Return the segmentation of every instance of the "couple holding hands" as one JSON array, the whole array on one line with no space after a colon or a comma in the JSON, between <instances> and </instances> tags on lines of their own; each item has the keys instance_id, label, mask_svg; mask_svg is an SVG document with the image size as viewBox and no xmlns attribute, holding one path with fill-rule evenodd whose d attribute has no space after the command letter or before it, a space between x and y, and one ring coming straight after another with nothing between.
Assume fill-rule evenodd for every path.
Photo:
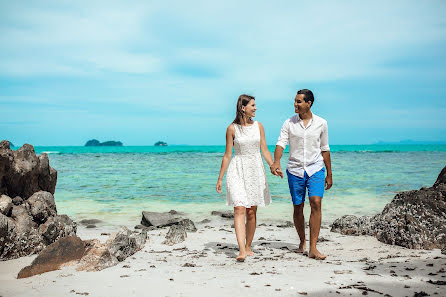
<instances>
[{"instance_id":1,"label":"couple holding hands","mask_svg":"<svg viewBox=\"0 0 446 297\"><path fill-rule=\"evenodd\" d=\"M311 212L309 223L310 233L310 244L308 256L315 259L322 260L327 257L319 252L316 247L321 224L321 202L324 192L332 187L332 177L327 122L322 118L312 113L311 109L315 100L312 92L306 88L298 91L294 101L295 115L285 121L281 129L280 135L276 145L273 160L266 143L263 125L257 121L253 121L256 110L255 98L248 95L242 95L238 98L235 119L228 127L226 133L226 149L223 158L216 188L217 192L221 193L223 177L227 169L226 184L226 190L227 204L234 207L234 223L239 250L237 261L244 261L246 257L253 255L251 247L256 227L256 215L257 207L268 205L271 199L262 159L262 155L270 167L271 173L282 178L284 176L280 163L284 150L289 143L289 157L286 173L294 209L293 218L294 224L300 239L298 253L306 253L305 224L303 210L306 193L308 190ZM233 148L235 153L231 161Z\"/></svg>"}]
</instances>

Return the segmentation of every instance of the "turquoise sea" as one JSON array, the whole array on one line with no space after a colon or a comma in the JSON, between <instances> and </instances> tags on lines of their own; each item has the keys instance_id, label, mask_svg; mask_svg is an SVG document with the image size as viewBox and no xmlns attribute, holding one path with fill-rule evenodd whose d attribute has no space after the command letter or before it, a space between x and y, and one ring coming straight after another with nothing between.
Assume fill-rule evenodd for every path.
<instances>
[{"instance_id":1,"label":"turquoise sea","mask_svg":"<svg viewBox=\"0 0 446 297\"><path fill-rule=\"evenodd\" d=\"M141 218L141 211L167 211L171 209L184 212L194 219L202 219L210 216L212 210L231 210L225 203L225 193L219 194L215 191L215 187L225 146L173 146L163 147L145 146L99 147L57 146L53 147L35 147L36 153L48 152L50 165L58 171L58 179L55 196L58 212L67 214L75 219L98 218L111 225L125 224L130 226L138 224ZM431 186L446 163L446 145L331 145L334 187L326 193L323 200L323 220L329 222L336 218L345 214L365 215L379 212L392 199L396 192ZM259 209L257 221L291 220L292 208L286 180L274 176L267 171L267 176L273 200L272 205ZM282 168L286 167L288 153L282 159ZM273 152L275 146L271 146L269 151ZM305 212L309 215L309 206Z\"/></svg>"}]
</instances>

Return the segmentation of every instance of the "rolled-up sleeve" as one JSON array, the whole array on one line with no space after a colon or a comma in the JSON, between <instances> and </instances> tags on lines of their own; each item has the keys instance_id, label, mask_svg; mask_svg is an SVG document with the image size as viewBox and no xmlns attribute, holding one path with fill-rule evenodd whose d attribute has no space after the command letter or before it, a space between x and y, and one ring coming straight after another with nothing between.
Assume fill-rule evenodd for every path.
<instances>
[{"instance_id":1,"label":"rolled-up sleeve","mask_svg":"<svg viewBox=\"0 0 446 297\"><path fill-rule=\"evenodd\" d=\"M320 143L320 148L322 152L325 151L330 151L329 143L328 138L328 125L326 121L325 120L322 126L321 136Z\"/></svg>"},{"instance_id":2,"label":"rolled-up sleeve","mask_svg":"<svg viewBox=\"0 0 446 297\"><path fill-rule=\"evenodd\" d=\"M277 145L281 146L284 150L285 149L288 143L289 139L289 120L286 120L283 125L281 129L280 135L276 144Z\"/></svg>"}]
</instances>

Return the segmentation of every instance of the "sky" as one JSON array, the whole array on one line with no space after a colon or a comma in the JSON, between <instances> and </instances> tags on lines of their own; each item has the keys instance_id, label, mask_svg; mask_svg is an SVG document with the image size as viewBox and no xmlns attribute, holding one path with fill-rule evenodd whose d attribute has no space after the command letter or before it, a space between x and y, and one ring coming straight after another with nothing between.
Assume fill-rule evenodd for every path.
<instances>
[{"instance_id":1,"label":"sky","mask_svg":"<svg viewBox=\"0 0 446 297\"><path fill-rule=\"evenodd\" d=\"M205 145L224 145L225 131L234 118L237 97L244 93L255 96L258 109L254 118L264 124L267 144L275 144L283 122L294 114L293 100L298 89L309 88L315 93L313 112L328 121L330 144L368 144L384 141L392 142L409 139L417 141L446 141L446 1L156 1L0 1L0 139L8 139L16 145L28 143L38 146L65 145L83 145L90 139L122 141L126 145L151 145L159 140L172 144Z\"/></svg>"}]
</instances>

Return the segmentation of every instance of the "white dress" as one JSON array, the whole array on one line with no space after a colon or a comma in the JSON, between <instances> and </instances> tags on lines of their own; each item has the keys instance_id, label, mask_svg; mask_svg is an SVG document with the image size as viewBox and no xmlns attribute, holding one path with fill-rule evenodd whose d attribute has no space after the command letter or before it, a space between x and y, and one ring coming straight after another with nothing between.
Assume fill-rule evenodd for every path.
<instances>
[{"instance_id":1,"label":"white dress","mask_svg":"<svg viewBox=\"0 0 446 297\"><path fill-rule=\"evenodd\" d=\"M256 121L250 126L241 126L237 124L233 124L235 129L234 146L235 155L232 159L228 168L226 179L226 191L227 205L234 206L242 206L246 208L253 206L263 206L267 205L271 202L271 198L267 182L263 161L260 152L260 132L258 122Z\"/></svg>"}]
</instances>

